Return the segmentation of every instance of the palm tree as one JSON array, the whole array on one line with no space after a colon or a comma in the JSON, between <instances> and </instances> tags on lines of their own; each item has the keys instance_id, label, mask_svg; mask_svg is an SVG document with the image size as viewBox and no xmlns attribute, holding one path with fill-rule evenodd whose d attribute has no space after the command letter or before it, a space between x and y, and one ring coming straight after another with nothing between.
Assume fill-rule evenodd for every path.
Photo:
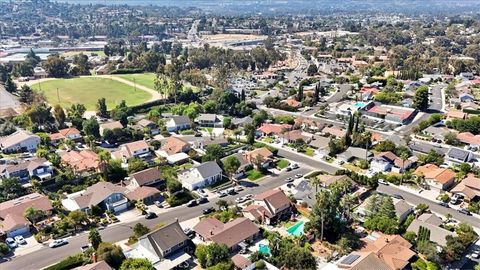
<instances>
[{"instance_id":1,"label":"palm tree","mask_svg":"<svg viewBox=\"0 0 480 270\"><path fill-rule=\"evenodd\" d=\"M315 186L315 191L317 194L318 190L318 187L322 185L323 183L320 178L321 177L317 176L310 180L311 184L311 185Z\"/></svg>"},{"instance_id":2,"label":"palm tree","mask_svg":"<svg viewBox=\"0 0 480 270\"><path fill-rule=\"evenodd\" d=\"M400 157L402 161L402 172L400 181L400 185L402 185L405 169L405 161L408 160L409 156L408 153L404 152L403 151L400 155Z\"/></svg>"}]
</instances>

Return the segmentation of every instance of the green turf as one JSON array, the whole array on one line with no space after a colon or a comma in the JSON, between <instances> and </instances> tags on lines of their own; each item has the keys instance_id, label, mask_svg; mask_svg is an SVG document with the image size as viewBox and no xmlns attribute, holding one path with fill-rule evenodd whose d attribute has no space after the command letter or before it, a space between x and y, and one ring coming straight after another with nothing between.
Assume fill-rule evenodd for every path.
<instances>
[{"instance_id":1,"label":"green turf","mask_svg":"<svg viewBox=\"0 0 480 270\"><path fill-rule=\"evenodd\" d=\"M141 85L147 87L151 89L155 89L155 77L156 77L155 73L139 73L137 74L130 74L114 75L132 82L134 82L139 85ZM199 90L198 87L193 86L188 83L184 83L183 89L190 87L195 92Z\"/></svg>"},{"instance_id":2,"label":"green turf","mask_svg":"<svg viewBox=\"0 0 480 270\"><path fill-rule=\"evenodd\" d=\"M82 77L83 78L63 79L57 79L43 82L32 86L33 89L44 93L49 103L54 105L59 104L64 108L69 107L73 104L78 103L84 104L89 111L95 110L96 106L97 100L102 97L106 98L108 110L112 108L123 100L129 105L137 105L146 102L151 98L151 94L142 90L135 90L131 86L106 78ZM57 95L57 88L58 88L59 99Z\"/></svg>"},{"instance_id":3,"label":"green turf","mask_svg":"<svg viewBox=\"0 0 480 270\"><path fill-rule=\"evenodd\" d=\"M278 168L283 169L287 167L288 165L289 167L290 162L284 159L282 159L278 161L276 165L277 165Z\"/></svg>"},{"instance_id":4,"label":"green turf","mask_svg":"<svg viewBox=\"0 0 480 270\"><path fill-rule=\"evenodd\" d=\"M266 175L263 174L263 173L256 169L253 169L246 172L246 175L248 179L254 181L259 179Z\"/></svg>"}]
</instances>

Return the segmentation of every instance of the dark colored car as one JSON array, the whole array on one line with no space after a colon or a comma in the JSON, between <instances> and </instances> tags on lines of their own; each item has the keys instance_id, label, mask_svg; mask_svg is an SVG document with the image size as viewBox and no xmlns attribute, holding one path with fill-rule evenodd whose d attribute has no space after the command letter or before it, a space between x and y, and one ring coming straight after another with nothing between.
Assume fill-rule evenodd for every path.
<instances>
[{"instance_id":1,"label":"dark colored car","mask_svg":"<svg viewBox=\"0 0 480 270\"><path fill-rule=\"evenodd\" d=\"M206 215L211 213L215 211L216 210L212 207L208 207L210 208L207 208L203 210L203 214Z\"/></svg>"},{"instance_id":2,"label":"dark colored car","mask_svg":"<svg viewBox=\"0 0 480 270\"><path fill-rule=\"evenodd\" d=\"M459 209L458 212L463 214L471 216L472 215L468 210L464 209Z\"/></svg>"},{"instance_id":3,"label":"dark colored car","mask_svg":"<svg viewBox=\"0 0 480 270\"><path fill-rule=\"evenodd\" d=\"M449 204L444 202L439 202L438 205L448 208L449 208Z\"/></svg>"},{"instance_id":4,"label":"dark colored car","mask_svg":"<svg viewBox=\"0 0 480 270\"><path fill-rule=\"evenodd\" d=\"M152 219L157 217L157 215L153 212L147 212L145 216L146 219Z\"/></svg>"},{"instance_id":5,"label":"dark colored car","mask_svg":"<svg viewBox=\"0 0 480 270\"><path fill-rule=\"evenodd\" d=\"M390 195L394 198L403 200L404 199L403 196L402 196L398 194L392 194L394 195Z\"/></svg>"},{"instance_id":6,"label":"dark colored car","mask_svg":"<svg viewBox=\"0 0 480 270\"><path fill-rule=\"evenodd\" d=\"M193 207L198 205L197 201L195 200L191 200L191 201L187 203L187 207Z\"/></svg>"},{"instance_id":7,"label":"dark colored car","mask_svg":"<svg viewBox=\"0 0 480 270\"><path fill-rule=\"evenodd\" d=\"M201 197L197 200L198 204L203 204L208 202L208 199L205 197Z\"/></svg>"}]
</instances>

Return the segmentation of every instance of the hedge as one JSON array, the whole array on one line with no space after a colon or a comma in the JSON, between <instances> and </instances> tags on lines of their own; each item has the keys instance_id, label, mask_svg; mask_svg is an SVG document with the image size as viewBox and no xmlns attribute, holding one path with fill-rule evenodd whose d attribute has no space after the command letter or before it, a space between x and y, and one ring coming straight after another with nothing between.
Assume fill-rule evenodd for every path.
<instances>
[{"instance_id":1,"label":"hedge","mask_svg":"<svg viewBox=\"0 0 480 270\"><path fill-rule=\"evenodd\" d=\"M75 254L77 255L70 256L54 265L53 265L43 269L46 270L67 270L75 268L81 266L86 262L85 259L82 254Z\"/></svg>"},{"instance_id":2,"label":"hedge","mask_svg":"<svg viewBox=\"0 0 480 270\"><path fill-rule=\"evenodd\" d=\"M144 71L144 70L140 68L134 68L132 69L117 69L110 72L110 74L126 74L143 73Z\"/></svg>"}]
</instances>

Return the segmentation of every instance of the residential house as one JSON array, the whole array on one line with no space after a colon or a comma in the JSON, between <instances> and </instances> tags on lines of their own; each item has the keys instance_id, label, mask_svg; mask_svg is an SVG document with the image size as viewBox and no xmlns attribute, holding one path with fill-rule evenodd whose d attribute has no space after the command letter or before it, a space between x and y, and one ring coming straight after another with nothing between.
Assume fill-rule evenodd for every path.
<instances>
[{"instance_id":1,"label":"residential house","mask_svg":"<svg viewBox=\"0 0 480 270\"><path fill-rule=\"evenodd\" d=\"M467 201L475 201L480 200L480 178L475 177L475 175L471 174L470 174L453 188L450 192L454 194L458 193L463 195Z\"/></svg>"},{"instance_id":2,"label":"residential house","mask_svg":"<svg viewBox=\"0 0 480 270\"><path fill-rule=\"evenodd\" d=\"M192 245L190 240L185 234L178 221L178 220L165 225L145 235L141 236L131 250L124 253L127 258L143 258L150 261L155 269L163 269L167 270L175 268L181 264L191 259L191 256L186 253L186 251L190 250Z\"/></svg>"},{"instance_id":3,"label":"residential house","mask_svg":"<svg viewBox=\"0 0 480 270\"><path fill-rule=\"evenodd\" d=\"M346 162L350 162L356 159L361 160L365 160L365 158L368 162L373 156L373 153L362 148L356 147L349 147L347 150L337 156L338 160Z\"/></svg>"},{"instance_id":4,"label":"residential house","mask_svg":"<svg viewBox=\"0 0 480 270\"><path fill-rule=\"evenodd\" d=\"M33 159L16 164L12 164L0 165L0 176L7 177L15 177L22 181L30 180L28 179L32 178L42 180L47 180L52 176L53 172L53 168L51 163L44 158L35 158Z\"/></svg>"},{"instance_id":5,"label":"residential house","mask_svg":"<svg viewBox=\"0 0 480 270\"><path fill-rule=\"evenodd\" d=\"M261 147L263 148L258 148L248 152L244 153L244 158L251 164L255 166L259 165L263 168L267 168L271 166L273 161L274 154L267 148L265 147Z\"/></svg>"},{"instance_id":6,"label":"residential house","mask_svg":"<svg viewBox=\"0 0 480 270\"><path fill-rule=\"evenodd\" d=\"M389 266L373 252L364 252L354 251L348 255L343 257L338 261L336 265L338 269L353 270L363 270L367 269L384 270L392 270ZM394 270L398 269L393 269Z\"/></svg>"},{"instance_id":7,"label":"residential house","mask_svg":"<svg viewBox=\"0 0 480 270\"><path fill-rule=\"evenodd\" d=\"M157 124L147 119L141 119L135 124L138 126L143 129L148 129L151 135L156 135L160 133L160 131Z\"/></svg>"},{"instance_id":8,"label":"residential house","mask_svg":"<svg viewBox=\"0 0 480 270\"><path fill-rule=\"evenodd\" d=\"M49 135L51 143L55 145L66 139L70 140L77 141L81 140L83 138L79 130L71 127L71 128L62 129L55 133Z\"/></svg>"},{"instance_id":9,"label":"residential house","mask_svg":"<svg viewBox=\"0 0 480 270\"><path fill-rule=\"evenodd\" d=\"M444 223L439 217L434 214L429 213L425 213L420 216L412 221L412 223L408 226L407 231L413 232L418 234L420 227L430 230L429 236L429 240L435 243L440 246L446 246L447 244L445 237L449 235L452 236L456 236L455 233L440 227Z\"/></svg>"},{"instance_id":10,"label":"residential house","mask_svg":"<svg viewBox=\"0 0 480 270\"><path fill-rule=\"evenodd\" d=\"M313 135L309 133L305 132L303 132L300 130L294 130L286 132L280 136L282 138L283 142L284 143L301 144L305 143L307 144L311 142Z\"/></svg>"},{"instance_id":11,"label":"residential house","mask_svg":"<svg viewBox=\"0 0 480 270\"><path fill-rule=\"evenodd\" d=\"M142 202L146 205L150 205L154 203L155 201L159 201L160 202L164 200L163 196L162 196L160 191L156 188L154 187L144 186L140 186L130 191L125 193L125 196L131 201L138 201Z\"/></svg>"},{"instance_id":12,"label":"residential house","mask_svg":"<svg viewBox=\"0 0 480 270\"><path fill-rule=\"evenodd\" d=\"M7 136L0 138L0 148L4 153L25 152L35 152L38 144L40 143L40 137L29 132L22 130L17 130L17 131Z\"/></svg>"},{"instance_id":13,"label":"residential house","mask_svg":"<svg viewBox=\"0 0 480 270\"><path fill-rule=\"evenodd\" d=\"M133 142L127 143L121 145L119 150L112 152L112 157L116 159L120 159L124 162L122 163L127 163L129 159L134 158L144 159L151 156L150 149L150 148L146 141L142 140L141 140Z\"/></svg>"},{"instance_id":14,"label":"residential house","mask_svg":"<svg viewBox=\"0 0 480 270\"><path fill-rule=\"evenodd\" d=\"M463 93L459 95L459 98L461 102L473 102L475 100L474 96L468 93Z\"/></svg>"},{"instance_id":15,"label":"residential house","mask_svg":"<svg viewBox=\"0 0 480 270\"><path fill-rule=\"evenodd\" d=\"M73 211L78 210L87 211L90 207L95 205L114 213L126 210L128 206L128 201L125 195L128 189L108 182L98 182L85 190L67 195L66 199L62 200L62 205L69 211Z\"/></svg>"},{"instance_id":16,"label":"residential house","mask_svg":"<svg viewBox=\"0 0 480 270\"><path fill-rule=\"evenodd\" d=\"M200 114L195 120L198 124L199 127L208 128L219 128L223 127L223 122L221 118L224 118L219 116L218 116L215 114Z\"/></svg>"},{"instance_id":17,"label":"residential house","mask_svg":"<svg viewBox=\"0 0 480 270\"><path fill-rule=\"evenodd\" d=\"M172 116L165 124L168 132L176 132L181 130L190 129L191 127L191 122L189 118L185 116Z\"/></svg>"},{"instance_id":18,"label":"residential house","mask_svg":"<svg viewBox=\"0 0 480 270\"><path fill-rule=\"evenodd\" d=\"M99 133L101 136L105 136L104 135L105 130L110 129L108 130L119 129L123 129L124 127L121 123L120 121L113 121L115 122L104 123L99 125Z\"/></svg>"},{"instance_id":19,"label":"residential house","mask_svg":"<svg viewBox=\"0 0 480 270\"><path fill-rule=\"evenodd\" d=\"M248 124L252 124L253 123L253 119L249 116L245 116L247 117L239 118L233 118L232 121L232 125L236 127L244 127Z\"/></svg>"},{"instance_id":20,"label":"residential house","mask_svg":"<svg viewBox=\"0 0 480 270\"><path fill-rule=\"evenodd\" d=\"M130 180L129 187L134 188L145 186L153 186L161 184L165 182L165 180L162 175L160 170L157 168L149 168L138 172L136 172L130 175Z\"/></svg>"},{"instance_id":21,"label":"residential house","mask_svg":"<svg viewBox=\"0 0 480 270\"><path fill-rule=\"evenodd\" d=\"M190 190L194 190L206 187L215 183L222 179L222 170L219 166L215 161L209 161L195 166L192 168L180 173L179 178L182 184L182 186Z\"/></svg>"},{"instance_id":22,"label":"residential house","mask_svg":"<svg viewBox=\"0 0 480 270\"><path fill-rule=\"evenodd\" d=\"M343 129L338 127L333 126L331 127L325 127L322 131L322 132L325 136L337 138L341 138L345 137L346 133L346 130Z\"/></svg>"},{"instance_id":23,"label":"residential house","mask_svg":"<svg viewBox=\"0 0 480 270\"><path fill-rule=\"evenodd\" d=\"M451 147L448 151L445 156L446 160L447 163L454 164L468 163L472 160L473 156L472 152L458 148L454 147Z\"/></svg>"},{"instance_id":24,"label":"residential house","mask_svg":"<svg viewBox=\"0 0 480 270\"><path fill-rule=\"evenodd\" d=\"M295 118L295 122L294 127L296 128L300 128L301 130L310 132L314 133L322 131L325 127L325 124L318 121L313 120L309 118L305 118L297 117L299 118Z\"/></svg>"},{"instance_id":25,"label":"residential house","mask_svg":"<svg viewBox=\"0 0 480 270\"><path fill-rule=\"evenodd\" d=\"M460 132L462 133L458 133L456 137L459 142L463 143L472 147L480 147L480 135L473 135L472 133L468 132Z\"/></svg>"},{"instance_id":26,"label":"residential house","mask_svg":"<svg viewBox=\"0 0 480 270\"><path fill-rule=\"evenodd\" d=\"M438 190L447 190L454 184L456 173L450 169L446 168L440 168L434 164L425 164L427 165L420 166L415 170L414 174L418 176L424 176L425 180L428 187Z\"/></svg>"},{"instance_id":27,"label":"residential house","mask_svg":"<svg viewBox=\"0 0 480 270\"><path fill-rule=\"evenodd\" d=\"M318 177L321 183L321 187L326 188L335 183L341 182L344 181L348 181L354 183L351 178L346 175L320 175L316 177Z\"/></svg>"},{"instance_id":28,"label":"residential house","mask_svg":"<svg viewBox=\"0 0 480 270\"><path fill-rule=\"evenodd\" d=\"M69 166L76 172L80 173L92 171L98 171L100 168L100 159L98 155L94 152L90 150L84 150L80 151L76 151L64 152L60 153L61 161L64 165Z\"/></svg>"},{"instance_id":29,"label":"residential house","mask_svg":"<svg viewBox=\"0 0 480 270\"><path fill-rule=\"evenodd\" d=\"M362 248L358 251L363 252L372 252L388 266L388 269L392 270L403 269L409 265L415 257L416 253L411 250L412 244L405 239L399 235L387 235L380 233L373 233L368 236L360 240L363 242ZM372 267L367 269L373 269Z\"/></svg>"},{"instance_id":30,"label":"residential house","mask_svg":"<svg viewBox=\"0 0 480 270\"><path fill-rule=\"evenodd\" d=\"M404 200L400 199L393 198L393 202L395 210L396 216L397 216L400 223L404 222L407 218L409 215L413 213L413 207L411 206L407 203Z\"/></svg>"},{"instance_id":31,"label":"residential house","mask_svg":"<svg viewBox=\"0 0 480 270\"><path fill-rule=\"evenodd\" d=\"M24 216L26 210L31 207L37 210L41 210L45 212L47 216L51 215L53 208L51 203L47 196L42 195L38 193L32 193L27 195L11 200L0 203L0 231L4 233L9 237L26 234L30 232L30 227L31 223Z\"/></svg>"},{"instance_id":32,"label":"residential house","mask_svg":"<svg viewBox=\"0 0 480 270\"><path fill-rule=\"evenodd\" d=\"M288 98L288 99L282 101L282 103L283 103L289 106L294 108L298 108L301 107L301 102L298 101L292 98Z\"/></svg>"},{"instance_id":33,"label":"residential house","mask_svg":"<svg viewBox=\"0 0 480 270\"><path fill-rule=\"evenodd\" d=\"M316 150L315 151L318 155L325 156L330 152L329 144L330 140L330 138L322 137L324 136L320 136L314 135L308 145L312 148Z\"/></svg>"},{"instance_id":34,"label":"residential house","mask_svg":"<svg viewBox=\"0 0 480 270\"><path fill-rule=\"evenodd\" d=\"M383 172L392 171L398 173L402 173L412 167L415 163L413 159L409 159L403 160L392 152L388 151L386 152L382 152L375 155L371 162L370 167L373 171L378 172Z\"/></svg>"},{"instance_id":35,"label":"residential house","mask_svg":"<svg viewBox=\"0 0 480 270\"><path fill-rule=\"evenodd\" d=\"M187 153L191 150L190 144L186 141L179 137L173 136L169 136L171 137L168 137L165 143L160 149L159 153L164 154L164 156L169 156L181 153Z\"/></svg>"},{"instance_id":36,"label":"residential house","mask_svg":"<svg viewBox=\"0 0 480 270\"><path fill-rule=\"evenodd\" d=\"M210 145L218 145L224 147L228 146L228 140L222 137L196 137L199 138L194 145L195 148L203 150L207 150L205 149Z\"/></svg>"},{"instance_id":37,"label":"residential house","mask_svg":"<svg viewBox=\"0 0 480 270\"><path fill-rule=\"evenodd\" d=\"M292 129L292 125L286 124L279 124L264 123L261 127L256 130L256 136L278 136L285 132L290 130Z\"/></svg>"},{"instance_id":38,"label":"residential house","mask_svg":"<svg viewBox=\"0 0 480 270\"><path fill-rule=\"evenodd\" d=\"M313 207L315 205L316 199L315 197L317 192L316 188L311 185L309 181L303 180L301 180L297 185L293 187L292 193L294 198L298 201L305 202L309 207Z\"/></svg>"},{"instance_id":39,"label":"residential house","mask_svg":"<svg viewBox=\"0 0 480 270\"><path fill-rule=\"evenodd\" d=\"M439 154L443 156L445 154L446 150L442 148L435 145L430 144L422 142L417 142L413 141L415 142L410 142L410 144L408 146L412 151L424 154L427 154L432 150Z\"/></svg>"},{"instance_id":40,"label":"residential house","mask_svg":"<svg viewBox=\"0 0 480 270\"><path fill-rule=\"evenodd\" d=\"M272 189L256 195L253 199L253 203L242 210L244 216L248 218L253 221L257 221L269 225L274 224L280 221L289 219L294 211L294 207L289 199L281 189Z\"/></svg>"},{"instance_id":41,"label":"residential house","mask_svg":"<svg viewBox=\"0 0 480 270\"><path fill-rule=\"evenodd\" d=\"M217 219L212 217L204 218L192 228L202 240L206 242L213 242L219 244L224 244L228 247L230 251L234 251L238 249L240 245L246 241L253 241L259 234L260 230L254 223L247 218L243 217L235 219L226 223L223 223Z\"/></svg>"},{"instance_id":42,"label":"residential house","mask_svg":"<svg viewBox=\"0 0 480 270\"><path fill-rule=\"evenodd\" d=\"M232 156L238 159L240 163L240 167L237 170L232 176L235 179L239 179L244 176L248 168L252 166L250 162L246 159L244 154L239 152L231 155ZM228 157L228 156L220 160L224 163Z\"/></svg>"},{"instance_id":43,"label":"residential house","mask_svg":"<svg viewBox=\"0 0 480 270\"><path fill-rule=\"evenodd\" d=\"M456 119L461 119L463 120L467 118L467 114L463 112L459 111L451 110L452 111L448 111L447 116L447 120Z\"/></svg>"},{"instance_id":44,"label":"residential house","mask_svg":"<svg viewBox=\"0 0 480 270\"><path fill-rule=\"evenodd\" d=\"M443 127L438 127L430 126L423 130L423 133L429 136L434 139L439 141L443 141L446 134L450 132L447 128Z\"/></svg>"},{"instance_id":45,"label":"residential house","mask_svg":"<svg viewBox=\"0 0 480 270\"><path fill-rule=\"evenodd\" d=\"M233 263L236 270L254 270L256 265L255 262L250 261L247 257L243 256L240 254L235 254L231 259Z\"/></svg>"}]
</instances>

